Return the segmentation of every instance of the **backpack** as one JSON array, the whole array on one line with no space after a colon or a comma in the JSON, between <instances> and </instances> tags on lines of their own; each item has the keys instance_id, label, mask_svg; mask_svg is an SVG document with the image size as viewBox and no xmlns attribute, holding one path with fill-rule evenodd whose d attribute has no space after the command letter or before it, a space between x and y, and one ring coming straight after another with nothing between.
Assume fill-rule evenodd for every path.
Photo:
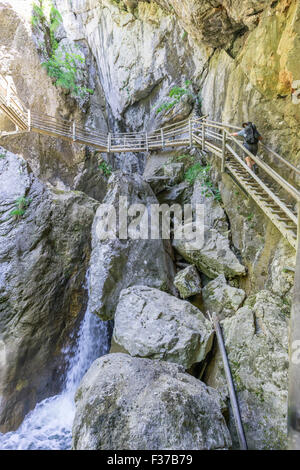
<instances>
[{"instance_id":1,"label":"backpack","mask_svg":"<svg viewBox=\"0 0 300 470\"><path fill-rule=\"evenodd\" d=\"M245 133L245 142L252 145L257 144L259 140L259 134L257 130L255 125L251 123L249 123L249 125L244 129Z\"/></svg>"}]
</instances>

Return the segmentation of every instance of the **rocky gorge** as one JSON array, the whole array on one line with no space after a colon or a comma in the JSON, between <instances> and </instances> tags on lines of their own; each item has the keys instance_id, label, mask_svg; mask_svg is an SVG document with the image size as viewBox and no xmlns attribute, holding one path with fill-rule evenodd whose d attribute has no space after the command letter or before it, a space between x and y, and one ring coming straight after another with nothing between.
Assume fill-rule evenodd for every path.
<instances>
[{"instance_id":1,"label":"rocky gorge","mask_svg":"<svg viewBox=\"0 0 300 470\"><path fill-rule=\"evenodd\" d=\"M0 137L0 448L6 449L147 450L222 450L239 448L223 363L209 316L214 311L220 319L249 449L287 449L288 331L294 279L295 251L268 218L227 173L222 174L214 156L200 148L186 147L145 152L103 153L94 148L44 135L15 132L9 120L0 112L0 130L9 133ZM114 132L150 131L195 115L240 126L243 121L254 121L268 144L293 164L300 164L299 138L300 104L293 103L294 82L300 80L299 63L300 33L300 3L296 0L227 1L147 0L59 0L35 3L44 8L43 15L32 8L32 2L0 0L0 74L10 77L25 107L51 116L78 122L90 129ZM191 251L174 236L174 217L170 239L99 239L99 211L103 206L117 208L123 196L129 204L147 208L161 204L191 205L194 220L196 204L204 208L202 247ZM73 64L74 81L59 85L44 64L51 60L66 61L66 56ZM46 36L50 5L57 22L52 36ZM276 170L290 182L299 182L280 164ZM183 89L180 99L170 105L170 90ZM46 40L55 37L50 56Z\"/></svg>"}]
</instances>

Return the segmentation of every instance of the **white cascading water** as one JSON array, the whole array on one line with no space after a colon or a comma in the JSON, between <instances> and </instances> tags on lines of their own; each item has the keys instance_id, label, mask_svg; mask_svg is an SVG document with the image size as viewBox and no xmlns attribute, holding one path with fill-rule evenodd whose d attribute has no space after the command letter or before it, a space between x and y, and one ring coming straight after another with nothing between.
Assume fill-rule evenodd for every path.
<instances>
[{"instance_id":1,"label":"white cascading water","mask_svg":"<svg viewBox=\"0 0 300 470\"><path fill-rule=\"evenodd\" d=\"M71 448L71 439L72 427L75 411L74 395L81 379L93 361L97 358L107 353L109 349L109 340L108 327L107 323L101 321L96 315L92 314L87 311L80 328L76 351L70 361L64 389L60 394L46 399L36 405L35 409L28 414L17 431L11 432L4 434L0 434L0 449L29 450L63 450Z\"/></svg>"}]
</instances>

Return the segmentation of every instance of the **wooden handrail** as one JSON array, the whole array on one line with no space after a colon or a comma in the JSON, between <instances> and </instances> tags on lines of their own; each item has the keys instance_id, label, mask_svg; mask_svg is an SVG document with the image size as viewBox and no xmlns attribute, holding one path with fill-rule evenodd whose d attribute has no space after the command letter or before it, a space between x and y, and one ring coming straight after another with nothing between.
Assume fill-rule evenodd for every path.
<instances>
[{"instance_id":1,"label":"wooden handrail","mask_svg":"<svg viewBox=\"0 0 300 470\"><path fill-rule=\"evenodd\" d=\"M264 149L272 154L279 160L291 169L297 174L300 175L300 169L295 166L291 163L285 159L272 149L263 143L261 143L261 144Z\"/></svg>"},{"instance_id":2,"label":"wooden handrail","mask_svg":"<svg viewBox=\"0 0 300 470\"><path fill-rule=\"evenodd\" d=\"M300 169L295 166L276 152L268 146L266 145L262 142L260 142L260 145L268 152L272 154L279 160L299 175L300 175ZM218 128L221 130L224 128L229 128L238 131L242 130L242 127L236 126L229 124L216 121L209 120L205 119L207 123L211 123L214 127Z\"/></svg>"},{"instance_id":3,"label":"wooden handrail","mask_svg":"<svg viewBox=\"0 0 300 470\"><path fill-rule=\"evenodd\" d=\"M245 147L234 137L227 133L228 138L235 142L243 152L244 152L260 167L274 180L288 192L292 196L297 200L295 201L300 201L300 192L289 183L264 162L254 155Z\"/></svg>"},{"instance_id":4,"label":"wooden handrail","mask_svg":"<svg viewBox=\"0 0 300 470\"><path fill-rule=\"evenodd\" d=\"M193 117L149 131L130 132L126 133L110 132L105 132L86 128L72 121L61 118L57 118L46 114L42 115L34 111L29 113L17 96L14 87L10 87L5 79L0 76L0 108L15 125L22 131L31 131L63 139L72 142L96 147L100 151L113 153L122 152L143 152L174 147L198 145L204 150L209 150L221 159L222 172L226 170L226 152L230 155L250 179L259 185L261 189L284 213L292 223L297 224L297 216L288 208L288 204L281 200L263 181L262 176L256 176L233 148L232 144L236 145L239 153L245 156L249 156L261 169L271 179L283 190L297 201L300 201L300 191L287 181L265 162L258 157L253 155L240 141L229 133L233 130L240 130L241 128L209 119L207 115L198 118ZM263 148L277 158L296 174L300 175L300 170L278 154L264 145ZM9 87L9 100L6 99ZM30 123L27 119L30 114ZM290 236L288 239L293 241Z\"/></svg>"},{"instance_id":5,"label":"wooden handrail","mask_svg":"<svg viewBox=\"0 0 300 470\"><path fill-rule=\"evenodd\" d=\"M297 218L276 195L272 192L270 188L263 183L262 181L248 166L232 148L228 143L226 147L234 157L239 163L264 190L276 203L286 214L296 225L297 223Z\"/></svg>"}]
</instances>

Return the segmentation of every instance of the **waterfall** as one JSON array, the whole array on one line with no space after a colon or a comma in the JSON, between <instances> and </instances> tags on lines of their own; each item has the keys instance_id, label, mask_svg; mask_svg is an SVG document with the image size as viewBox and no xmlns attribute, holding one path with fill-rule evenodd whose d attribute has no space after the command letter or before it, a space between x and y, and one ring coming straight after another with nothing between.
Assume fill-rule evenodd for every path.
<instances>
[{"instance_id":1,"label":"waterfall","mask_svg":"<svg viewBox=\"0 0 300 470\"><path fill-rule=\"evenodd\" d=\"M59 395L47 398L36 405L35 409L28 413L18 430L4 434L0 434L0 449L29 450L59 450L70 449L71 445L72 426L75 413L75 408L74 395L81 379L93 361L100 356L106 354L109 349L109 326L87 310L80 328L75 354L70 359L64 389Z\"/></svg>"}]
</instances>

